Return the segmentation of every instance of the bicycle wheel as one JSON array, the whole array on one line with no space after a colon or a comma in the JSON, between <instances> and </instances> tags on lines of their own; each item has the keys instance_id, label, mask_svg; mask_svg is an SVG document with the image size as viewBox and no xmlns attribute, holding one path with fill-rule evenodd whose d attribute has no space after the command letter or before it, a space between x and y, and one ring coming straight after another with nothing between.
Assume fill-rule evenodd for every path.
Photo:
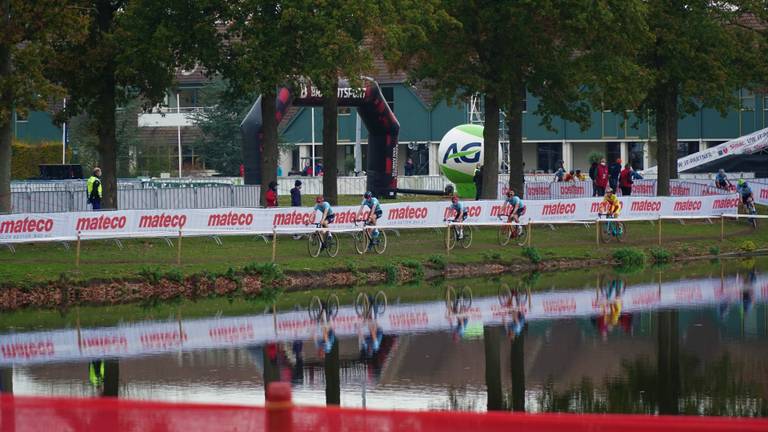
<instances>
[{"instance_id":1,"label":"bicycle wheel","mask_svg":"<svg viewBox=\"0 0 768 432\"><path fill-rule=\"evenodd\" d=\"M320 319L321 314L323 310L323 306L321 301L318 296L313 296L308 307L308 311L310 320L317 321Z\"/></svg>"},{"instance_id":2,"label":"bicycle wheel","mask_svg":"<svg viewBox=\"0 0 768 432\"><path fill-rule=\"evenodd\" d=\"M471 288L467 287L462 287L458 294L459 304L463 310L469 309L472 304L472 293Z\"/></svg>"},{"instance_id":3,"label":"bicycle wheel","mask_svg":"<svg viewBox=\"0 0 768 432\"><path fill-rule=\"evenodd\" d=\"M336 257L338 253L339 249L339 242L337 236L329 235L326 241L326 252L329 257Z\"/></svg>"},{"instance_id":4,"label":"bicycle wheel","mask_svg":"<svg viewBox=\"0 0 768 432\"><path fill-rule=\"evenodd\" d=\"M506 307L511 305L512 298L512 290L505 283L499 286L497 295L499 302L502 307Z\"/></svg>"},{"instance_id":5,"label":"bicycle wheel","mask_svg":"<svg viewBox=\"0 0 768 432\"><path fill-rule=\"evenodd\" d=\"M457 241L458 233L455 227L451 227L450 229L450 233L448 236L446 241L447 241L446 245L448 250L452 250L455 246Z\"/></svg>"},{"instance_id":6,"label":"bicycle wheel","mask_svg":"<svg viewBox=\"0 0 768 432\"><path fill-rule=\"evenodd\" d=\"M463 236L461 240L460 239L460 244L464 249L469 248L472 242L473 236L472 231L470 227L466 226L463 231Z\"/></svg>"},{"instance_id":7,"label":"bicycle wheel","mask_svg":"<svg viewBox=\"0 0 768 432\"><path fill-rule=\"evenodd\" d=\"M326 312L329 319L333 319L337 316L340 305L339 297L335 294L330 294L327 299L326 306Z\"/></svg>"},{"instance_id":8,"label":"bicycle wheel","mask_svg":"<svg viewBox=\"0 0 768 432\"><path fill-rule=\"evenodd\" d=\"M614 235L618 242L622 242L625 240L626 234L626 228L623 222L616 222L614 226Z\"/></svg>"},{"instance_id":9,"label":"bicycle wheel","mask_svg":"<svg viewBox=\"0 0 768 432\"><path fill-rule=\"evenodd\" d=\"M515 228L507 225L503 225L499 227L498 234L498 241L501 246L506 246L510 241L514 234L513 229Z\"/></svg>"},{"instance_id":10,"label":"bicycle wheel","mask_svg":"<svg viewBox=\"0 0 768 432\"><path fill-rule=\"evenodd\" d=\"M374 239L373 247L377 254L383 254L387 247L387 238L386 233L382 230L378 230L378 237Z\"/></svg>"},{"instance_id":11,"label":"bicycle wheel","mask_svg":"<svg viewBox=\"0 0 768 432\"><path fill-rule=\"evenodd\" d=\"M315 258L319 256L322 247L322 243L319 234L316 232L314 232L309 235L308 240L308 251L311 257Z\"/></svg>"},{"instance_id":12,"label":"bicycle wheel","mask_svg":"<svg viewBox=\"0 0 768 432\"><path fill-rule=\"evenodd\" d=\"M357 232L353 234L353 237L355 249L359 254L363 254L366 252L368 245L368 238L365 233L361 231L362 232Z\"/></svg>"},{"instance_id":13,"label":"bicycle wheel","mask_svg":"<svg viewBox=\"0 0 768 432\"><path fill-rule=\"evenodd\" d=\"M516 237L516 241L518 246L524 246L526 243L527 237L526 239L527 233L527 229L523 226L519 226L519 231Z\"/></svg>"},{"instance_id":14,"label":"bicycle wheel","mask_svg":"<svg viewBox=\"0 0 768 432\"><path fill-rule=\"evenodd\" d=\"M611 222L603 222L601 228L601 232L600 236L602 242L607 243L611 240L611 237L613 237L612 232Z\"/></svg>"},{"instance_id":15,"label":"bicycle wheel","mask_svg":"<svg viewBox=\"0 0 768 432\"><path fill-rule=\"evenodd\" d=\"M454 307L456 300L456 292L454 288L450 286L448 286L447 288L446 286L445 296L445 300L446 306L449 311L454 312Z\"/></svg>"},{"instance_id":16,"label":"bicycle wheel","mask_svg":"<svg viewBox=\"0 0 768 432\"><path fill-rule=\"evenodd\" d=\"M378 291L374 298L374 303L373 310L376 317L383 315L385 313L387 305L387 299L386 294L382 291Z\"/></svg>"},{"instance_id":17,"label":"bicycle wheel","mask_svg":"<svg viewBox=\"0 0 768 432\"><path fill-rule=\"evenodd\" d=\"M369 301L367 293L360 292L357 296L355 300L354 306L356 314L361 318L367 318L369 309Z\"/></svg>"}]
</instances>

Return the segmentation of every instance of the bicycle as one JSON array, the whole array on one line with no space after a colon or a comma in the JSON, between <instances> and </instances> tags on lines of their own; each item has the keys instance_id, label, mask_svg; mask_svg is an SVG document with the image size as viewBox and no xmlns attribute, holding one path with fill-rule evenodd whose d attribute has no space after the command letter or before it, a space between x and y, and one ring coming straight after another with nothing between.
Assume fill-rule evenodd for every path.
<instances>
[{"instance_id":1,"label":"bicycle","mask_svg":"<svg viewBox=\"0 0 768 432\"><path fill-rule=\"evenodd\" d=\"M471 307L473 298L471 289L468 287L462 287L457 291L451 286L447 286L445 293L445 303L448 311L453 314L458 314L463 313Z\"/></svg>"},{"instance_id":2,"label":"bicycle","mask_svg":"<svg viewBox=\"0 0 768 432\"><path fill-rule=\"evenodd\" d=\"M623 242L626 236L626 229L625 225L621 222L611 220L612 218L609 214L603 213L599 213L598 216L605 216L607 221L602 224L601 239L604 243L608 243L611 239L611 238L615 238L618 242Z\"/></svg>"},{"instance_id":3,"label":"bicycle","mask_svg":"<svg viewBox=\"0 0 768 432\"><path fill-rule=\"evenodd\" d=\"M387 240L386 233L382 230L378 229L378 236L373 237L373 229L367 227L372 225L366 220L356 220L354 224L356 228L358 222L363 222L363 229L359 232L353 233L354 244L356 250L360 255L372 249L378 254L382 254L385 252L387 245Z\"/></svg>"},{"instance_id":4,"label":"bicycle","mask_svg":"<svg viewBox=\"0 0 768 432\"><path fill-rule=\"evenodd\" d=\"M375 319L384 314L387 306L387 299L386 294L382 291L378 291L374 296L363 292L361 292L357 295L354 306L356 314L363 319Z\"/></svg>"},{"instance_id":5,"label":"bicycle","mask_svg":"<svg viewBox=\"0 0 768 432\"><path fill-rule=\"evenodd\" d=\"M320 322L321 321L329 321L333 319L337 316L340 305L339 297L335 294L330 294L324 303L318 296L313 296L308 307L308 313L311 320Z\"/></svg>"},{"instance_id":6,"label":"bicycle","mask_svg":"<svg viewBox=\"0 0 768 432\"><path fill-rule=\"evenodd\" d=\"M463 249L469 248L472 242L472 232L470 226L465 226L466 229L463 230L463 235L460 235L459 227L462 225L454 224L450 224L450 233L448 236L446 245L448 250L453 250L457 243L461 245ZM444 222L453 222L453 219L444 219Z\"/></svg>"},{"instance_id":7,"label":"bicycle","mask_svg":"<svg viewBox=\"0 0 768 432\"><path fill-rule=\"evenodd\" d=\"M339 249L339 244L337 239L330 232L326 233L321 231L322 223L314 223L318 229L308 236L308 251L311 257L315 258L319 256L322 250L324 249L329 257L333 257L337 256Z\"/></svg>"},{"instance_id":8,"label":"bicycle","mask_svg":"<svg viewBox=\"0 0 768 432\"><path fill-rule=\"evenodd\" d=\"M526 242L527 231L526 231L524 226L520 225L512 225L507 224L500 226L498 233L498 241L501 246L506 246L513 238L518 246L524 246ZM502 216L498 216L499 220L503 221Z\"/></svg>"},{"instance_id":9,"label":"bicycle","mask_svg":"<svg viewBox=\"0 0 768 432\"><path fill-rule=\"evenodd\" d=\"M530 308L530 297L529 292L521 292L516 290L512 290L507 284L501 284L498 289L497 296L501 307L506 309L515 310L526 310L526 308Z\"/></svg>"},{"instance_id":10,"label":"bicycle","mask_svg":"<svg viewBox=\"0 0 768 432\"><path fill-rule=\"evenodd\" d=\"M757 214L756 206L753 199L748 198L746 202L742 201L741 205L750 216L753 216ZM757 217L747 217L748 221L752 226L753 230L757 229Z\"/></svg>"}]
</instances>

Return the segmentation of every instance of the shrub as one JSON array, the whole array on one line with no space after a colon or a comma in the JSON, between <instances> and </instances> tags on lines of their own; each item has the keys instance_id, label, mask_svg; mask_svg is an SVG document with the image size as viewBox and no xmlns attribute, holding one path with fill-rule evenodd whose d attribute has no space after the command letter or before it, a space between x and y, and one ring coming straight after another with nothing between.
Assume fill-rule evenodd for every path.
<instances>
[{"instance_id":1,"label":"shrub","mask_svg":"<svg viewBox=\"0 0 768 432\"><path fill-rule=\"evenodd\" d=\"M172 269L165 273L164 278L170 281L176 282L181 284L182 282L183 284L184 279L183 275L181 271L177 269Z\"/></svg>"},{"instance_id":2,"label":"shrub","mask_svg":"<svg viewBox=\"0 0 768 432\"><path fill-rule=\"evenodd\" d=\"M157 269L147 268L142 268L139 272L140 278L147 282L151 284L156 284L161 280L162 276L161 272Z\"/></svg>"},{"instance_id":3,"label":"shrub","mask_svg":"<svg viewBox=\"0 0 768 432\"><path fill-rule=\"evenodd\" d=\"M521 252L523 256L527 258L534 264L536 264L542 261L542 257L538 250L534 247L523 247Z\"/></svg>"},{"instance_id":4,"label":"shrub","mask_svg":"<svg viewBox=\"0 0 768 432\"><path fill-rule=\"evenodd\" d=\"M666 263L670 262L672 258L672 254L667 250L661 247L654 247L649 250L651 257L655 263Z\"/></svg>"},{"instance_id":5,"label":"shrub","mask_svg":"<svg viewBox=\"0 0 768 432\"><path fill-rule=\"evenodd\" d=\"M711 255L715 255L716 256L720 254L720 248L717 246L713 246L709 248L709 251Z\"/></svg>"},{"instance_id":6,"label":"shrub","mask_svg":"<svg viewBox=\"0 0 768 432\"><path fill-rule=\"evenodd\" d=\"M398 267L397 265L392 263L387 263L384 268L386 277L386 282L391 284L397 282L398 274Z\"/></svg>"},{"instance_id":7,"label":"shrub","mask_svg":"<svg viewBox=\"0 0 768 432\"><path fill-rule=\"evenodd\" d=\"M44 141L37 144L32 144L20 142L12 142L12 148L11 177L14 179L26 179L39 177L39 164L55 164L60 163L61 159L62 143L54 141ZM67 148L68 159L71 159L71 149Z\"/></svg>"},{"instance_id":8,"label":"shrub","mask_svg":"<svg viewBox=\"0 0 768 432\"><path fill-rule=\"evenodd\" d=\"M588 158L590 164L595 163L599 163L601 159L605 157L605 155L601 152L598 151L594 151L589 153Z\"/></svg>"},{"instance_id":9,"label":"shrub","mask_svg":"<svg viewBox=\"0 0 768 432\"><path fill-rule=\"evenodd\" d=\"M640 250L633 248L621 248L613 251L613 258L619 262L621 266L626 267L631 267L644 266L646 258L645 254Z\"/></svg>"},{"instance_id":10,"label":"shrub","mask_svg":"<svg viewBox=\"0 0 768 432\"><path fill-rule=\"evenodd\" d=\"M429 260L436 268L441 269L445 269L447 265L447 263L445 257L441 255L438 254L430 256Z\"/></svg>"},{"instance_id":11,"label":"shrub","mask_svg":"<svg viewBox=\"0 0 768 432\"><path fill-rule=\"evenodd\" d=\"M742 251L747 252L752 252L756 250L757 248L754 242L750 240L746 240L741 243L740 248Z\"/></svg>"},{"instance_id":12,"label":"shrub","mask_svg":"<svg viewBox=\"0 0 768 432\"><path fill-rule=\"evenodd\" d=\"M412 270L413 280L419 280L423 279L424 275L424 271L423 266L420 261L412 260L402 260L401 265L408 268Z\"/></svg>"},{"instance_id":13,"label":"shrub","mask_svg":"<svg viewBox=\"0 0 768 432\"><path fill-rule=\"evenodd\" d=\"M284 279L285 275L277 263L253 263L246 265L243 269L244 274L252 275L259 274L261 277L261 281L265 284ZM228 275L226 276L230 279L235 280L234 276ZM234 270L230 269L232 272L234 275Z\"/></svg>"}]
</instances>

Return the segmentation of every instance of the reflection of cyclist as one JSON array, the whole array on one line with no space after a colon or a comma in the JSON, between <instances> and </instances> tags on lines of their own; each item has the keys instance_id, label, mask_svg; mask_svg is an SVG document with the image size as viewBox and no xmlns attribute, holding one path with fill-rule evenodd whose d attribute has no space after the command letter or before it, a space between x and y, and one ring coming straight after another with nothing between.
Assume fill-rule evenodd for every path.
<instances>
[{"instance_id":1,"label":"reflection of cyclist","mask_svg":"<svg viewBox=\"0 0 768 432\"><path fill-rule=\"evenodd\" d=\"M384 336L383 331L373 319L368 324L367 328L368 332L364 333L361 328L359 336L360 350L363 358L372 358L379 350Z\"/></svg>"},{"instance_id":2,"label":"reflection of cyclist","mask_svg":"<svg viewBox=\"0 0 768 432\"><path fill-rule=\"evenodd\" d=\"M600 288L604 301L598 300L600 304L600 314L592 319L598 330L605 340L609 332L615 327L620 324L627 333L631 330L631 315L622 314L623 304L622 295L625 289L625 285L623 281L619 279L615 279L610 282L606 288Z\"/></svg>"},{"instance_id":3,"label":"reflection of cyclist","mask_svg":"<svg viewBox=\"0 0 768 432\"><path fill-rule=\"evenodd\" d=\"M449 210L453 210L455 213L453 220L453 222L462 222L466 220L468 216L468 210L459 200L458 195L453 195L451 199L451 204L448 208ZM463 226L459 226L458 231L458 239L463 239Z\"/></svg>"},{"instance_id":4,"label":"reflection of cyclist","mask_svg":"<svg viewBox=\"0 0 768 432\"><path fill-rule=\"evenodd\" d=\"M316 346L320 349L326 354L330 353L336 340L335 333L334 329L328 325L320 325L320 331L318 335L317 333L315 338L314 338Z\"/></svg>"},{"instance_id":5,"label":"reflection of cyclist","mask_svg":"<svg viewBox=\"0 0 768 432\"><path fill-rule=\"evenodd\" d=\"M621 209L621 205L619 200L612 189L609 186L606 190L603 202L605 209L606 216L612 218L616 218L619 216Z\"/></svg>"}]
</instances>

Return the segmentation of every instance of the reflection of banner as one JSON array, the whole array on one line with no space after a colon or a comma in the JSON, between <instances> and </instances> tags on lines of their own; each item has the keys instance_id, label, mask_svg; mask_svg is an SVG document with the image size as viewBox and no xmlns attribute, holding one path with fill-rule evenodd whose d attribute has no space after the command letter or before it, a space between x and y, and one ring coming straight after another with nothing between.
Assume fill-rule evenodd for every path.
<instances>
[{"instance_id":1,"label":"reflection of banner","mask_svg":"<svg viewBox=\"0 0 768 432\"><path fill-rule=\"evenodd\" d=\"M304 310L286 313L228 318L145 323L107 328L81 329L79 338L76 329L0 335L0 364L27 364L43 362L79 360L108 357L126 357L184 350L258 345L268 342L312 339L321 333L318 325ZM621 295L622 311L631 313L656 309L711 304L740 303L744 292L751 292L753 303L763 303L768 297L768 278L760 277L753 281L736 276L725 279L688 280L665 283L661 289L654 283L627 288ZM523 305L528 320L555 319L564 317L593 316L604 312L608 300L591 288L581 291L568 291L532 293L529 306ZM404 305L390 305L383 316L378 319L378 325L387 335L450 329L455 318L448 314L443 300L427 303ZM508 313L496 297L475 298L467 314L470 321L491 324L501 323ZM356 314L353 307L341 307L333 323L334 330L338 336L354 336L365 329L365 325Z\"/></svg>"},{"instance_id":2,"label":"reflection of banner","mask_svg":"<svg viewBox=\"0 0 768 432\"><path fill-rule=\"evenodd\" d=\"M319 214L310 208L295 208L251 209L247 208L171 210L131 210L121 211L6 215L0 217L0 243L43 241L72 241L78 239L97 239L178 236L181 230L184 236L271 233L274 228L283 231L309 231ZM707 216L733 212L739 207L737 194L726 195L690 197L620 197L623 204L622 218L655 218L659 216ZM452 219L455 215L446 202L409 202L382 205L383 214L379 226L421 228L443 225L446 218ZM521 222L571 221L597 219L601 197L557 200L526 200L527 211ZM501 201L469 201L464 203L469 215L467 222L498 223L503 206ZM352 229L355 219L362 217L358 213L359 207L343 206L334 208L336 217L333 227Z\"/></svg>"}]
</instances>

